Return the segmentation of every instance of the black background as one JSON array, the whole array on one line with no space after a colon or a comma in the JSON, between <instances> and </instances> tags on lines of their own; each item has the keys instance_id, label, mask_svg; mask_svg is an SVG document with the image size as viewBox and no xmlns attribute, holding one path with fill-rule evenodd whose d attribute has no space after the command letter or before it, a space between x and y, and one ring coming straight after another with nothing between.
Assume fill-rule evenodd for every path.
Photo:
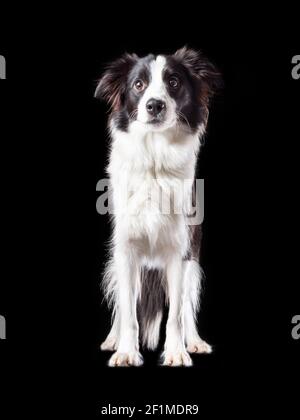
<instances>
[{"instance_id":1,"label":"black background","mask_svg":"<svg viewBox=\"0 0 300 420\"><path fill-rule=\"evenodd\" d=\"M258 11L245 9L225 17L218 9L207 14L200 9L182 10L174 6L165 13L151 13L139 7L124 11L115 6L115 13L105 10L70 10L66 13L41 10L39 18L25 19L19 9L17 21L9 16L10 25L4 26L2 17L0 52L7 60L7 80L0 83L2 163L1 168L3 258L0 295L0 314L7 318L7 340L0 341L1 361L2 408L6 404L11 414L17 412L51 416L80 414L86 418L95 418L101 406L108 403L143 407L143 403L198 403L203 419L218 413L240 417L249 414L292 413L295 409L296 390L292 382L299 372L299 342L291 339L291 317L299 312L298 275L298 127L300 82L291 78L291 58L299 52L295 27L290 17L263 17ZM185 44L203 51L222 70L225 88L212 105L205 145L200 156L198 176L205 179L205 213L202 264L206 274L205 289L199 323L201 335L216 348L212 355L194 357L194 368L157 368L158 353L145 353L145 367L137 369L112 369L105 367L110 354L99 352L99 345L109 330L109 315L101 304L100 281L105 255L105 244L110 232L108 219L95 212L95 184L104 174L108 143L106 131L107 107L92 98L96 83L106 63L126 51L144 55L150 53L171 53Z\"/></svg>"}]
</instances>

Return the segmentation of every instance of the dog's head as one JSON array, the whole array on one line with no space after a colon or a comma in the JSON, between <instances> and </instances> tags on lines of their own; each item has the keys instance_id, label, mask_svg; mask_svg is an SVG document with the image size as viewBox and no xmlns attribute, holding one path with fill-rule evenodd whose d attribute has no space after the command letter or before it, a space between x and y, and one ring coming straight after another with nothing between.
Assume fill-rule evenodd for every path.
<instances>
[{"instance_id":1,"label":"dog's head","mask_svg":"<svg viewBox=\"0 0 300 420\"><path fill-rule=\"evenodd\" d=\"M140 124L147 131L161 131L181 125L195 133L202 124L206 125L208 114L209 101L222 81L220 74L212 63L199 52L184 47L172 55L150 55L140 58L134 54L125 54L108 66L96 89L95 96L105 99L111 107L112 115L116 127L126 132L132 123Z\"/></svg>"}]
</instances>

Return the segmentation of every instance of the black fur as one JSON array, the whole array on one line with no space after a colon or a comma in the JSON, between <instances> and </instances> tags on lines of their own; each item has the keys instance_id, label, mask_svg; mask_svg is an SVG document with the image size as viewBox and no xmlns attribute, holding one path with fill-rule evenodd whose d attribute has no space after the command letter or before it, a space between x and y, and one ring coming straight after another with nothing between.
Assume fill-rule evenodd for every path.
<instances>
[{"instance_id":1,"label":"black fur","mask_svg":"<svg viewBox=\"0 0 300 420\"><path fill-rule=\"evenodd\" d=\"M220 87L222 83L220 74L212 63L200 52L184 47L176 52L175 54L166 56L167 64L163 77L170 96L173 97L177 105L177 110L180 115L180 120L182 124L187 125L193 132L202 123L206 124L208 116L208 107L210 99ZM150 64L156 57L150 53L147 57L140 58L134 54L126 54L109 65L106 70L96 89L95 96L106 100L111 107L112 116L117 128L124 131L128 131L128 126L131 121L136 119L136 115L135 111L144 92L137 92L133 87L135 80L140 79L147 84L151 82ZM178 89L172 90L169 83L170 78L176 76L181 84Z\"/></svg>"}]
</instances>

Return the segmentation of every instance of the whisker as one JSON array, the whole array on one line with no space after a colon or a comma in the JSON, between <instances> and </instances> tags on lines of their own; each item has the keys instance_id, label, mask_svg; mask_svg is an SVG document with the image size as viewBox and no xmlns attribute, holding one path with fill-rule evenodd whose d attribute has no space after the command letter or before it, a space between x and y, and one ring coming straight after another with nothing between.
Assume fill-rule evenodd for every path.
<instances>
[{"instance_id":1,"label":"whisker","mask_svg":"<svg viewBox=\"0 0 300 420\"><path fill-rule=\"evenodd\" d=\"M188 126L190 130L191 131L192 131L191 128L190 124L187 118L181 111L177 111L177 115L180 119L180 117L184 119L184 120Z\"/></svg>"},{"instance_id":2,"label":"whisker","mask_svg":"<svg viewBox=\"0 0 300 420\"><path fill-rule=\"evenodd\" d=\"M129 114L129 118L132 119L137 115L138 111L137 107L136 109L135 109Z\"/></svg>"}]
</instances>

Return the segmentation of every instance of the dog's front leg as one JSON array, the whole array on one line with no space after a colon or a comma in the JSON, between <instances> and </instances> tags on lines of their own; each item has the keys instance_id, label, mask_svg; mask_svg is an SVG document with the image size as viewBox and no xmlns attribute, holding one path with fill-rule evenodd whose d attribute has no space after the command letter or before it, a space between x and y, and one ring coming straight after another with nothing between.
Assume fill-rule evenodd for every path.
<instances>
[{"instance_id":1,"label":"dog's front leg","mask_svg":"<svg viewBox=\"0 0 300 420\"><path fill-rule=\"evenodd\" d=\"M182 257L179 255L172 258L167 265L167 282L169 302L169 312L166 331L166 339L163 356L163 364L171 366L192 366L192 361L186 350L184 341L183 320L183 295L184 291L183 270L183 266Z\"/></svg>"},{"instance_id":2,"label":"dog's front leg","mask_svg":"<svg viewBox=\"0 0 300 420\"><path fill-rule=\"evenodd\" d=\"M197 314L199 307L199 303L201 284L201 269L197 261L193 260L184 261L184 277L185 287L184 310L184 324L185 340L188 352L193 353L211 353L213 348L200 337L197 328Z\"/></svg>"},{"instance_id":3,"label":"dog's front leg","mask_svg":"<svg viewBox=\"0 0 300 420\"><path fill-rule=\"evenodd\" d=\"M117 307L115 310L116 312L113 319L113 323L111 329L104 342L102 343L100 347L102 351L113 351L117 349L117 345L118 341L120 326L118 310Z\"/></svg>"},{"instance_id":4,"label":"dog's front leg","mask_svg":"<svg viewBox=\"0 0 300 420\"><path fill-rule=\"evenodd\" d=\"M138 265L130 253L122 250L117 250L115 253L115 260L118 288L118 298L119 334L119 338L117 350L112 356L109 361L109 366L138 366L143 363L143 359L139 351L139 346L138 335L139 337L138 324L136 311L137 295L137 286L139 271Z\"/></svg>"}]
</instances>

